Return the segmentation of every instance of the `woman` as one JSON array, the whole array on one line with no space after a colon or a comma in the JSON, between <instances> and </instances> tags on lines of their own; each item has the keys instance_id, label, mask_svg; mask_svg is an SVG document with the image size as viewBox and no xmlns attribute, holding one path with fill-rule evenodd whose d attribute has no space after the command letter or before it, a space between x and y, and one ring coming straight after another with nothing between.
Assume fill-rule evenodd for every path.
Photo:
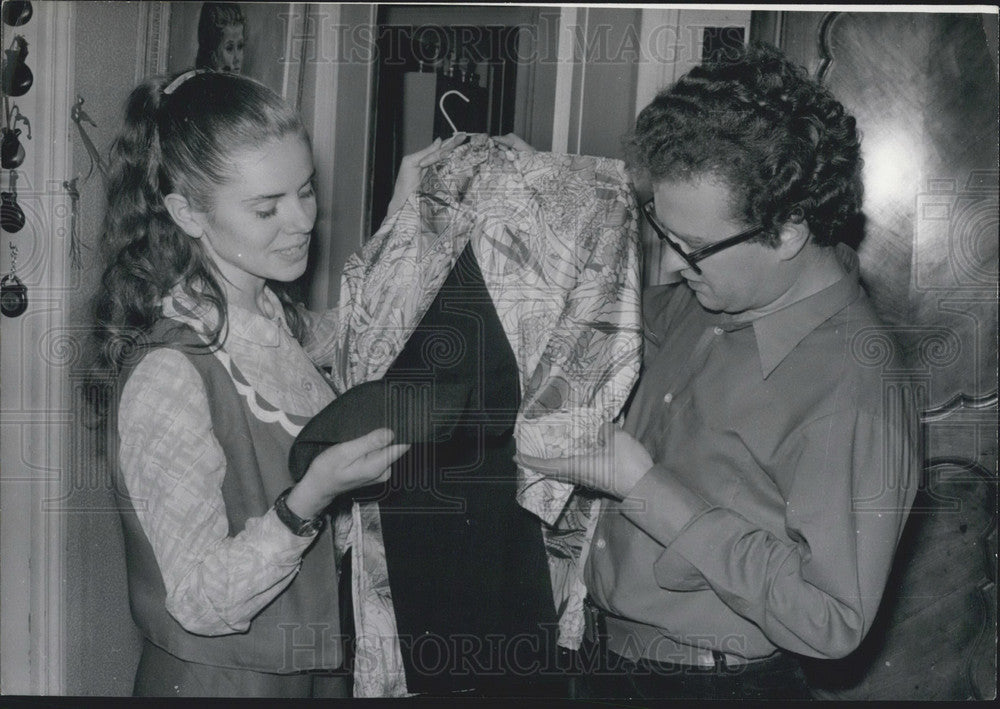
<instances>
[{"instance_id":1,"label":"woman","mask_svg":"<svg viewBox=\"0 0 1000 709\"><path fill-rule=\"evenodd\" d=\"M96 300L98 337L106 363L118 382L118 481L131 502L123 513L132 613L145 638L133 693L140 695L338 696L347 692L342 678L330 675L342 662L332 535L323 512L340 493L387 479L391 465L409 446L391 444L392 433L384 428L324 451L294 486L287 467L288 451L299 428L334 397L319 369L336 313L321 318L292 303L281 287L304 274L316 212L310 142L297 113L261 84L236 74L195 70L173 79L151 79L135 89L128 100L124 126L114 145L103 240L108 262ZM405 159L391 207L397 207L419 180L420 168L447 154L457 141L434 145Z\"/></svg>"}]
</instances>

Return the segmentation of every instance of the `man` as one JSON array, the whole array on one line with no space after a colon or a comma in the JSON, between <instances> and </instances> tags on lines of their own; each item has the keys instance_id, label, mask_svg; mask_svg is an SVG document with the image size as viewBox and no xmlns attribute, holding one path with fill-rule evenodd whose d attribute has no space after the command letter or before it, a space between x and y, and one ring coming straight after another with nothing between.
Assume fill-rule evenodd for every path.
<instances>
[{"instance_id":1,"label":"man","mask_svg":"<svg viewBox=\"0 0 1000 709\"><path fill-rule=\"evenodd\" d=\"M809 696L796 656L839 658L855 649L871 626L915 490L917 470L908 401L896 401L898 387L883 385L879 368L865 365L855 353L872 334L886 338L858 281L858 257L842 243L859 220L862 188L860 146L854 120L832 96L772 47L752 46L735 57L697 67L643 110L627 142L631 165L653 188L644 210L682 282L651 288L644 299L645 367L621 431L608 424L602 452L557 460L519 457L521 465L610 494L597 525L585 573L601 662L593 665L595 647L585 644L582 656L590 695L600 696L775 699Z\"/></svg>"}]
</instances>

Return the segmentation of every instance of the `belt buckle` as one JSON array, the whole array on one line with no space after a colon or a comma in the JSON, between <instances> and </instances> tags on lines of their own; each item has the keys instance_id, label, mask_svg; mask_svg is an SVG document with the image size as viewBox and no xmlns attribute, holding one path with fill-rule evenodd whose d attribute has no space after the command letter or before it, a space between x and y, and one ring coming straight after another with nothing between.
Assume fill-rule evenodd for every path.
<instances>
[{"instance_id":1,"label":"belt buckle","mask_svg":"<svg viewBox=\"0 0 1000 709\"><path fill-rule=\"evenodd\" d=\"M748 660L742 657L730 653L712 650L709 659L709 666L713 665L717 671L737 671L744 666L756 662L753 660Z\"/></svg>"}]
</instances>

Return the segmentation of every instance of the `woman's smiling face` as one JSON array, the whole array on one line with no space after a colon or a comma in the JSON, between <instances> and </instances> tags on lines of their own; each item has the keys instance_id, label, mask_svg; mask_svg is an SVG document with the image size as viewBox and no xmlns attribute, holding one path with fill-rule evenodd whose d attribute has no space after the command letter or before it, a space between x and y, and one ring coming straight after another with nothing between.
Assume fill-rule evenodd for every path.
<instances>
[{"instance_id":1,"label":"woman's smiling face","mask_svg":"<svg viewBox=\"0 0 1000 709\"><path fill-rule=\"evenodd\" d=\"M224 278L242 293L255 293L266 280L289 282L301 276L306 269L309 245L317 211L315 195L312 182L314 172L312 156L308 142L300 134L292 133L268 142L262 146L237 152L233 157L232 179L217 188L213 196L211 211L201 214L199 220L203 229L201 243Z\"/></svg>"}]
</instances>

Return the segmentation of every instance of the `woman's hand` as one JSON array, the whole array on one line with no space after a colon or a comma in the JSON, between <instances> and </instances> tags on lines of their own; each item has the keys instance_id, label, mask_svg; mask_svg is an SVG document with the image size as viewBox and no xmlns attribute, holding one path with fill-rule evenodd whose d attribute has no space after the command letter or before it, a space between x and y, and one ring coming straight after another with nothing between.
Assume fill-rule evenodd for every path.
<instances>
[{"instance_id":1,"label":"woman's hand","mask_svg":"<svg viewBox=\"0 0 1000 709\"><path fill-rule=\"evenodd\" d=\"M453 151L457 147L463 143L467 137L467 133L459 132L443 142L439 138L426 148L415 153L409 154L402 159L394 187L393 195L387 209L386 216L391 216L400 208L409 196L419 185L422 175L423 169L447 158Z\"/></svg>"},{"instance_id":2,"label":"woman's hand","mask_svg":"<svg viewBox=\"0 0 1000 709\"><path fill-rule=\"evenodd\" d=\"M305 519L314 518L330 505L337 496L353 489L388 480L392 464L411 448L409 444L390 445L395 434L389 429L378 429L356 439L332 446L317 456L310 465L305 475L289 494L285 502L292 512Z\"/></svg>"},{"instance_id":3,"label":"woman's hand","mask_svg":"<svg viewBox=\"0 0 1000 709\"><path fill-rule=\"evenodd\" d=\"M510 148L516 151L532 153L536 152L534 148L514 133L509 133L502 136L497 136L493 137L494 141Z\"/></svg>"}]
</instances>

